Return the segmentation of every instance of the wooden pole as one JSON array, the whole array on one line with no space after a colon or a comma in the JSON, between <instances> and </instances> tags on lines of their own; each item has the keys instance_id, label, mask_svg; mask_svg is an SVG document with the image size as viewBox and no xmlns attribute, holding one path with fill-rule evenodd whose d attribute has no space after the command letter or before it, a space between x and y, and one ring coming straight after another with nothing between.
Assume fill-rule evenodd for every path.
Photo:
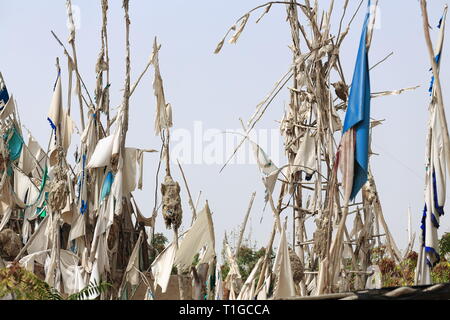
<instances>
[{"instance_id":1,"label":"wooden pole","mask_svg":"<svg viewBox=\"0 0 450 320\"><path fill-rule=\"evenodd\" d=\"M83 103L81 91L81 83L79 78L77 78L77 89L78 97L80 108L80 114L82 131L84 131L85 127L84 115L83 108ZM76 48L75 41L76 37L76 33L73 29L69 39L69 42L72 48L73 56L74 67L78 74L78 64ZM70 24L75 28L73 17L71 0L67 0L68 17L69 19Z\"/></svg>"},{"instance_id":2,"label":"wooden pole","mask_svg":"<svg viewBox=\"0 0 450 320\"><path fill-rule=\"evenodd\" d=\"M254 200L256 196L256 192L254 192L251 197L249 205L245 216L244 221L241 227L239 238L236 248L235 257L237 258L239 253L243 238L244 233L246 228L247 223L252 207Z\"/></svg>"},{"instance_id":3,"label":"wooden pole","mask_svg":"<svg viewBox=\"0 0 450 320\"><path fill-rule=\"evenodd\" d=\"M286 185L283 183L281 187L280 194L278 202L277 211L273 214L278 215L274 218L274 222L269 242L266 248L265 253L264 259L260 274L263 275L265 274L267 268L270 261L270 255L272 251L273 244L277 229L282 227L278 224L280 220L279 217L281 211L282 199ZM260 277L258 283L256 287L258 289L254 292L258 292L261 288L262 285L264 281L264 277Z\"/></svg>"},{"instance_id":4,"label":"wooden pole","mask_svg":"<svg viewBox=\"0 0 450 320\"><path fill-rule=\"evenodd\" d=\"M193 201L188 184L183 170L181 165L177 158L177 162L180 170L182 174L183 179L186 187L189 199L189 204L193 215L192 216L191 227L197 217L196 208L194 205Z\"/></svg>"},{"instance_id":5,"label":"wooden pole","mask_svg":"<svg viewBox=\"0 0 450 320\"><path fill-rule=\"evenodd\" d=\"M102 0L102 18L103 22L102 31L102 43L104 44L105 48L105 56L107 69L106 70L107 79L106 80L108 87L110 84L110 63L109 52L108 31L107 27L108 21L108 17L107 15L109 7L108 0ZM109 92L107 96L108 99L106 103L107 103L106 115L107 119L107 135L109 135L110 131L109 132L111 120L110 119L110 103ZM109 87L107 90L109 91Z\"/></svg>"}]
</instances>

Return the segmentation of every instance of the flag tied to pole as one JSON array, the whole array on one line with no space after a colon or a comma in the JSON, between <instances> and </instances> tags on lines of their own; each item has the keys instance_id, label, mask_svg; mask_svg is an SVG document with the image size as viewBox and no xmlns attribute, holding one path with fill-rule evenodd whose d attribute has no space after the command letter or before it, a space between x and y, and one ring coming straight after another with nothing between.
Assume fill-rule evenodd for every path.
<instances>
[{"instance_id":1,"label":"flag tied to pole","mask_svg":"<svg viewBox=\"0 0 450 320\"><path fill-rule=\"evenodd\" d=\"M432 101L430 107L430 118L428 138L428 145L425 187L425 204L421 223L422 235L422 245L425 253L423 257L424 261L423 268L425 267L425 262L428 267L432 267L439 262L440 258L438 247L438 234L437 230L440 224L440 216L444 215L444 208L446 197L446 161L444 136L445 132L442 123L441 115L436 97L436 88L434 85L434 76L433 76L430 89L432 96ZM446 7L438 26L440 29L439 38L435 50L435 60L439 71L444 40L447 9ZM423 275L428 274L423 271Z\"/></svg>"},{"instance_id":2,"label":"flag tied to pole","mask_svg":"<svg viewBox=\"0 0 450 320\"><path fill-rule=\"evenodd\" d=\"M346 202L355 198L359 191L366 182L368 175L369 141L370 117L370 109L371 95L368 56L368 52L371 40L371 33L373 28L375 11L371 12L370 7L371 2L369 0L369 9L364 22L350 93L348 101L348 105L343 130L343 134L338 152L336 161L340 167L343 174L344 200Z\"/></svg>"}]
</instances>

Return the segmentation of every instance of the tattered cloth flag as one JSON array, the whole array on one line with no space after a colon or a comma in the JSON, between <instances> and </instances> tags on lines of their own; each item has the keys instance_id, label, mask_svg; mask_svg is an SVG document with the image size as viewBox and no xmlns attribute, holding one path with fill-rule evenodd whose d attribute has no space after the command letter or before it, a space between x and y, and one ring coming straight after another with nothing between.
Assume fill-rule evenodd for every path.
<instances>
[{"instance_id":1,"label":"tattered cloth flag","mask_svg":"<svg viewBox=\"0 0 450 320\"><path fill-rule=\"evenodd\" d=\"M160 135L162 130L170 128L173 126L172 119L172 108L170 104L166 104L162 77L161 76L159 62L159 47L157 43L157 39L155 38L153 51L154 58L153 62L155 70L155 76L153 84L154 91L157 101L156 111L155 126L155 131L156 135Z\"/></svg>"},{"instance_id":2,"label":"tattered cloth flag","mask_svg":"<svg viewBox=\"0 0 450 320\"><path fill-rule=\"evenodd\" d=\"M48 115L48 120L53 130L56 131L58 126L60 125L61 118L62 114L62 97L61 78L61 74L59 71L58 75L54 89L54 92L50 108Z\"/></svg>"},{"instance_id":3,"label":"tattered cloth flag","mask_svg":"<svg viewBox=\"0 0 450 320\"><path fill-rule=\"evenodd\" d=\"M371 99L368 57L368 53L371 37L369 32L370 26L371 15L369 10L366 16L361 37L359 49L349 97L347 111L345 119L342 138L336 158L336 164L339 165L343 174L344 198L345 203L354 198L367 180L368 172L369 139L370 117L370 101Z\"/></svg>"},{"instance_id":4,"label":"tattered cloth flag","mask_svg":"<svg viewBox=\"0 0 450 320\"><path fill-rule=\"evenodd\" d=\"M68 113L63 109L62 102L61 72L59 72L55 86L51 104L48 115L48 120L52 129L54 134L52 137L49 154L50 166L55 166L57 163L58 148L62 147L65 152L69 149L71 138L75 125Z\"/></svg>"},{"instance_id":5,"label":"tattered cloth flag","mask_svg":"<svg viewBox=\"0 0 450 320\"><path fill-rule=\"evenodd\" d=\"M296 295L295 287L294 283L290 258L286 236L285 227L281 231L280 241L277 253L274 261L273 268L273 272L276 276L277 280L274 287L273 299L288 298Z\"/></svg>"},{"instance_id":6,"label":"tattered cloth flag","mask_svg":"<svg viewBox=\"0 0 450 320\"><path fill-rule=\"evenodd\" d=\"M444 206L446 198L446 162L444 148L444 144L442 136L443 132L440 122L439 112L435 109L432 114L431 135L431 147L430 162L427 168L425 195L425 205L422 220L422 228L423 245L425 249L426 257L426 263L431 267L441 260L438 252L438 237L437 230L439 227L439 217L444 214Z\"/></svg>"},{"instance_id":7,"label":"tattered cloth flag","mask_svg":"<svg viewBox=\"0 0 450 320\"><path fill-rule=\"evenodd\" d=\"M430 119L428 139L428 150L425 187L425 205L422 218L422 245L421 260L419 264L421 272L421 284L431 283L430 270L440 259L438 247L438 232L440 216L444 215L444 206L446 198L446 166L445 143L443 137L445 133L442 124L442 120L437 102L435 89L433 86L432 91L433 98L430 107ZM445 30L445 23L447 8L445 8L444 14L439 24L440 30L439 40L436 49L436 61L439 70Z\"/></svg>"}]
</instances>

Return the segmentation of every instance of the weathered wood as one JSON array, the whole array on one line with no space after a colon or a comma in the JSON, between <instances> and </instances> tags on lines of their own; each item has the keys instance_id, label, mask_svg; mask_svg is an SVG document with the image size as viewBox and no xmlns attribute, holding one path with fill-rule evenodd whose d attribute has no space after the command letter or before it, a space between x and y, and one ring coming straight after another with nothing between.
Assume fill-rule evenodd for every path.
<instances>
[{"instance_id":1,"label":"weathered wood","mask_svg":"<svg viewBox=\"0 0 450 320\"><path fill-rule=\"evenodd\" d=\"M246 228L247 223L253 204L254 200L256 196L256 192L254 192L251 197L249 205L245 216L244 221L241 227L239 238L236 247L235 257L237 258L240 250L243 238L244 233Z\"/></svg>"}]
</instances>

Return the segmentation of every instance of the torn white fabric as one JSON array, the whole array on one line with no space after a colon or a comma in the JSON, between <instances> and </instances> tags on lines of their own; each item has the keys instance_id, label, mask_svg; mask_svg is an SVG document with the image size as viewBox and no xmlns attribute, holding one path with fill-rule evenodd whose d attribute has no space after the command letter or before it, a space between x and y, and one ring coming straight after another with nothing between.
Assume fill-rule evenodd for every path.
<instances>
[{"instance_id":1,"label":"torn white fabric","mask_svg":"<svg viewBox=\"0 0 450 320\"><path fill-rule=\"evenodd\" d=\"M89 118L88 124L82 134L81 139L81 152L85 155L88 162L89 162L94 152L97 145L98 139L96 129L95 120L92 114L90 113L88 118Z\"/></svg>"},{"instance_id":2,"label":"torn white fabric","mask_svg":"<svg viewBox=\"0 0 450 320\"><path fill-rule=\"evenodd\" d=\"M45 167L47 156L39 144L29 132L28 137L28 145L24 149L21 155L19 162L19 166L26 175L28 175L33 172L33 171L38 165L42 168L41 172ZM32 175L36 177L38 176Z\"/></svg>"},{"instance_id":3,"label":"torn white fabric","mask_svg":"<svg viewBox=\"0 0 450 320\"><path fill-rule=\"evenodd\" d=\"M38 252L44 251L50 248L49 242L50 240L49 238L52 218L50 214L46 219L41 222L42 226L37 231L38 233L30 244L28 248L27 249L28 254L32 254ZM37 225L36 228L38 227Z\"/></svg>"},{"instance_id":4,"label":"torn white fabric","mask_svg":"<svg viewBox=\"0 0 450 320\"><path fill-rule=\"evenodd\" d=\"M277 166L275 166L273 162L259 145L249 140L254 152L254 155L257 161L257 163L262 173L266 176L271 174L278 170Z\"/></svg>"},{"instance_id":5,"label":"torn white fabric","mask_svg":"<svg viewBox=\"0 0 450 320\"><path fill-rule=\"evenodd\" d=\"M43 265L44 265L46 259L48 254L49 254L50 250L43 250L45 251L41 251L30 254L24 257L19 260L19 264L28 271L34 273L34 268L35 262L37 262Z\"/></svg>"},{"instance_id":6,"label":"torn white fabric","mask_svg":"<svg viewBox=\"0 0 450 320\"><path fill-rule=\"evenodd\" d=\"M139 253L140 247L142 243L143 237L142 233L141 233L134 247L131 255L125 272L126 272L126 276L127 282L129 282L132 286L136 286L140 284L139 258Z\"/></svg>"},{"instance_id":7,"label":"torn white fabric","mask_svg":"<svg viewBox=\"0 0 450 320\"><path fill-rule=\"evenodd\" d=\"M68 196L66 200L66 204L65 206L61 212L61 218L63 219L64 223L71 225L71 224L73 220L73 215L74 211L72 205L71 206L70 196Z\"/></svg>"},{"instance_id":8,"label":"torn white fabric","mask_svg":"<svg viewBox=\"0 0 450 320\"><path fill-rule=\"evenodd\" d=\"M82 266L78 266L79 262L78 256L69 251L65 250L60 250L60 261L62 280L63 278L64 292L70 295L79 292L88 286L84 280L84 269Z\"/></svg>"},{"instance_id":9,"label":"torn white fabric","mask_svg":"<svg viewBox=\"0 0 450 320\"><path fill-rule=\"evenodd\" d=\"M138 150L134 148L126 148L125 155L123 173L123 193L128 194L136 190L136 174L137 170L136 166L137 162Z\"/></svg>"},{"instance_id":10,"label":"torn white fabric","mask_svg":"<svg viewBox=\"0 0 450 320\"><path fill-rule=\"evenodd\" d=\"M265 187L265 201L266 203L269 202L270 198L272 195L281 170L277 170L275 171L266 177L263 177L263 183Z\"/></svg>"},{"instance_id":11,"label":"torn white fabric","mask_svg":"<svg viewBox=\"0 0 450 320\"><path fill-rule=\"evenodd\" d=\"M190 229L186 232L177 252L174 264L181 270L185 270L190 267L196 254L199 253L202 248L206 247L206 251L199 263L209 263L215 256L215 241L213 224L210 209L207 202L205 207L197 216L197 218Z\"/></svg>"},{"instance_id":12,"label":"torn white fabric","mask_svg":"<svg viewBox=\"0 0 450 320\"><path fill-rule=\"evenodd\" d=\"M98 285L100 282L100 274L98 268L97 261L95 261L93 265L91 274L89 280L89 285ZM92 300L96 299L99 295L99 293L95 290L93 290L91 294L87 297L87 300Z\"/></svg>"},{"instance_id":13,"label":"torn white fabric","mask_svg":"<svg viewBox=\"0 0 450 320\"><path fill-rule=\"evenodd\" d=\"M29 196L28 197L28 201L26 201L26 196L31 193L31 190L37 190L38 192L38 188L31 182L30 178L17 169L14 169L14 192L16 196L19 203L15 202L22 208L25 208L26 204L31 204L31 201L35 199Z\"/></svg>"},{"instance_id":14,"label":"torn white fabric","mask_svg":"<svg viewBox=\"0 0 450 320\"><path fill-rule=\"evenodd\" d=\"M117 123L116 129L114 133L114 139L112 151L112 155L119 154L121 150L122 144L122 137L123 127L124 117L124 113L123 104L118 111L116 123Z\"/></svg>"},{"instance_id":15,"label":"torn white fabric","mask_svg":"<svg viewBox=\"0 0 450 320\"><path fill-rule=\"evenodd\" d=\"M85 216L77 212L73 214L72 213L72 218L71 229L69 235L69 242L84 236L85 234L85 228L86 224L85 223Z\"/></svg>"},{"instance_id":16,"label":"torn white fabric","mask_svg":"<svg viewBox=\"0 0 450 320\"><path fill-rule=\"evenodd\" d=\"M12 211L12 207L8 204L2 200L0 200L0 216L2 216L2 219L0 223L0 232L4 229L6 225L9 221L11 216Z\"/></svg>"},{"instance_id":17,"label":"torn white fabric","mask_svg":"<svg viewBox=\"0 0 450 320\"><path fill-rule=\"evenodd\" d=\"M61 80L61 76L59 73L52 99L50 107L48 114L48 119L51 123L52 127L55 126L53 127L59 128L61 123L62 113L62 91Z\"/></svg>"},{"instance_id":18,"label":"torn white fabric","mask_svg":"<svg viewBox=\"0 0 450 320\"><path fill-rule=\"evenodd\" d=\"M57 163L57 153L59 144L65 150L66 154L70 146L71 140L72 135L74 131L75 125L73 121L65 109L60 112L62 113L59 128L59 134L55 135L52 135L49 154L50 166L55 166ZM57 137L61 139L60 143L57 143L56 138Z\"/></svg>"},{"instance_id":19,"label":"torn white fabric","mask_svg":"<svg viewBox=\"0 0 450 320\"><path fill-rule=\"evenodd\" d=\"M381 271L378 265L373 265L368 267L367 271L373 273L367 278L366 285L365 289L381 289L382 287L382 276Z\"/></svg>"},{"instance_id":20,"label":"torn white fabric","mask_svg":"<svg viewBox=\"0 0 450 320\"><path fill-rule=\"evenodd\" d=\"M156 135L160 135L160 134L163 129L170 128L173 126L172 119L172 107L166 103L164 91L163 81L161 76L159 62L159 47L157 43L157 39L155 37L153 48L153 62L155 70L155 76L153 84L154 92L157 102L156 108L155 127L155 131Z\"/></svg>"},{"instance_id":21,"label":"torn white fabric","mask_svg":"<svg viewBox=\"0 0 450 320\"><path fill-rule=\"evenodd\" d=\"M294 167L292 169L292 173L294 174L299 171L304 171L308 175L312 175L315 171L317 166L316 155L316 145L314 137L308 132L306 132L303 138L300 143L296 156L293 163Z\"/></svg>"},{"instance_id":22,"label":"torn white fabric","mask_svg":"<svg viewBox=\"0 0 450 320\"><path fill-rule=\"evenodd\" d=\"M111 135L107 137L98 141L97 145L88 163L87 168L98 168L107 166L110 164L112 153L114 141L114 137L115 136Z\"/></svg>"},{"instance_id":23,"label":"torn white fabric","mask_svg":"<svg viewBox=\"0 0 450 320\"><path fill-rule=\"evenodd\" d=\"M296 295L292 272L291 265L288 248L288 245L286 237L285 228L283 227L282 229L279 246L277 252L274 262L273 269L273 273L277 276L277 280L274 287L273 298L275 299L292 297Z\"/></svg>"},{"instance_id":24,"label":"torn white fabric","mask_svg":"<svg viewBox=\"0 0 450 320\"><path fill-rule=\"evenodd\" d=\"M159 254L152 264L151 268L154 279L154 286L155 292L158 285L161 287L162 293L166 293L174 261L175 259L176 249L172 242L166 249Z\"/></svg>"}]
</instances>

